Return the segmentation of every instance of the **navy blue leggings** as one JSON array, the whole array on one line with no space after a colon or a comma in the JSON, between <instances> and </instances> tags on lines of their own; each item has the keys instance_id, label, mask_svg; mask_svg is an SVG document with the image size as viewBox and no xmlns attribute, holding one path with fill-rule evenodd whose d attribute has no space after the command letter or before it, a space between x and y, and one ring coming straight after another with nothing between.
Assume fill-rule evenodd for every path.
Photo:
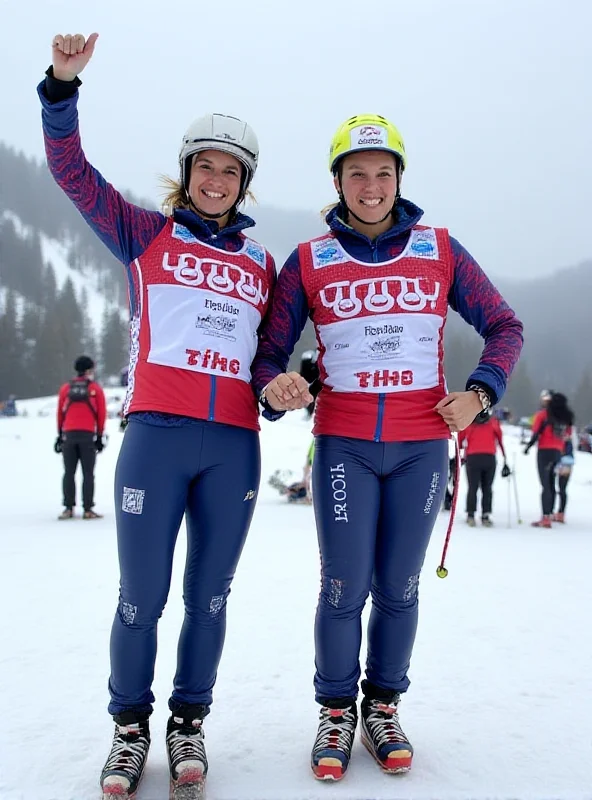
<instances>
[{"instance_id":1,"label":"navy blue leggings","mask_svg":"<svg viewBox=\"0 0 592 800\"><path fill-rule=\"evenodd\" d=\"M179 640L177 669L170 705L203 704L209 707L225 635L226 601L253 514L260 477L259 433L248 429L193 419L182 427L159 426L136 420L132 414L126 430L117 465L115 480L115 499L120 570L120 598L111 633L110 714L119 714L126 710L151 711L154 698L151 690L157 647L157 623L165 606L170 586L174 548L184 513L187 527L187 556L184 580L185 616Z\"/></svg>"},{"instance_id":2,"label":"navy blue leggings","mask_svg":"<svg viewBox=\"0 0 592 800\"><path fill-rule=\"evenodd\" d=\"M331 699L357 697L360 674L361 614L369 593L372 597L372 609L369 622L366 677L374 686L403 693L410 686L407 674L416 633L418 614L418 583L431 533L439 512L446 487L448 463L448 440L384 443L330 436L318 436L313 467L313 497L321 557L322 583L315 625L316 672L314 681L317 701L322 704Z\"/></svg>"}]
</instances>

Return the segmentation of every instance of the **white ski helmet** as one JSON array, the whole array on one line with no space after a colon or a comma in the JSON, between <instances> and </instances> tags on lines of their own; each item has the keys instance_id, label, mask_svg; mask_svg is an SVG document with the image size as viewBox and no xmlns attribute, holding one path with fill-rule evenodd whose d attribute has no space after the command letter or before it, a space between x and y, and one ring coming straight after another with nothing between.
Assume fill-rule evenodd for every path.
<instances>
[{"instance_id":1,"label":"white ski helmet","mask_svg":"<svg viewBox=\"0 0 592 800\"><path fill-rule=\"evenodd\" d=\"M193 121L183 136L179 157L181 182L183 187L187 189L192 155L205 150L212 149L227 153L237 158L245 166L245 173L241 188L241 200L248 187L255 173L257 167L259 151L258 140L253 130L248 124L237 118L221 114L207 114Z\"/></svg>"}]
</instances>

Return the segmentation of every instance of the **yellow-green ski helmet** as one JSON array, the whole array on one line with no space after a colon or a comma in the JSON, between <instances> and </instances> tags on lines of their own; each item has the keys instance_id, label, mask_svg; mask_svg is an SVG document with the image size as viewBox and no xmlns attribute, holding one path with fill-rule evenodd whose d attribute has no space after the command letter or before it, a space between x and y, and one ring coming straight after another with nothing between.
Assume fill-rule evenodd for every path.
<instances>
[{"instance_id":1,"label":"yellow-green ski helmet","mask_svg":"<svg viewBox=\"0 0 592 800\"><path fill-rule=\"evenodd\" d=\"M397 159L402 173L406 166L406 157L403 139L397 128L385 118L379 115L367 114L352 116L340 126L335 134L331 143L329 159L329 165L331 172L335 175L339 162L347 155L356 151L379 150L393 153Z\"/></svg>"}]
</instances>

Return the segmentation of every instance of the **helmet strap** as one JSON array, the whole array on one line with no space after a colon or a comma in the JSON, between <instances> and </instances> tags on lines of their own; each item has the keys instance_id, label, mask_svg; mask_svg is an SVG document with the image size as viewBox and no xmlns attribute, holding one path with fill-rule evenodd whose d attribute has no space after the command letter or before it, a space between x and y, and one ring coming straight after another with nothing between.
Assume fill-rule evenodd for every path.
<instances>
[{"instance_id":1,"label":"helmet strap","mask_svg":"<svg viewBox=\"0 0 592 800\"><path fill-rule=\"evenodd\" d=\"M194 202L186 188L184 188L185 195L188 203L192 210L200 216L205 219L217 220L222 218L228 214L229 221L234 218L237 212L237 208L243 198L239 197L235 203L227 210L216 214L212 214L204 211L197 206Z\"/></svg>"},{"instance_id":2,"label":"helmet strap","mask_svg":"<svg viewBox=\"0 0 592 800\"><path fill-rule=\"evenodd\" d=\"M185 183L183 189L189 206L202 218L216 220L220 219L228 214L229 216L229 221L236 215L238 207L244 199L248 186L248 174L245 165L241 164L242 171L241 190L237 199L233 205L226 211L215 214L206 213L195 204L188 191L189 177L189 169L195 152L186 158L184 174Z\"/></svg>"},{"instance_id":3,"label":"helmet strap","mask_svg":"<svg viewBox=\"0 0 592 800\"><path fill-rule=\"evenodd\" d=\"M340 202L346 210L348 214L352 216L359 222L368 226L372 226L382 224L388 217L394 213L398 201L401 196L400 187L402 173L400 160L396 157L397 169L397 190L393 204L389 211L380 220L373 222L369 222L361 218L350 209L346 202L342 186L342 161L337 165L337 175L339 187L338 195Z\"/></svg>"}]
</instances>

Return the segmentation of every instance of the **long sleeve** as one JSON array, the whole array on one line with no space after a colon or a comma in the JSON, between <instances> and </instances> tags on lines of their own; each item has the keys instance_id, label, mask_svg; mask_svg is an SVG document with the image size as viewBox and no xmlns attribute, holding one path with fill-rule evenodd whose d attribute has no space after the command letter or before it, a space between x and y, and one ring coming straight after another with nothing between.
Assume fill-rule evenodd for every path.
<instances>
[{"instance_id":1,"label":"long sleeve","mask_svg":"<svg viewBox=\"0 0 592 800\"><path fill-rule=\"evenodd\" d=\"M104 429L106 417L106 401L104 392L101 386L95 383L96 393L97 419L97 435L102 436Z\"/></svg>"},{"instance_id":2,"label":"long sleeve","mask_svg":"<svg viewBox=\"0 0 592 800\"><path fill-rule=\"evenodd\" d=\"M58 433L61 434L63 424L64 420L64 415L63 411L67 393L69 388L69 384L63 384L59 390L57 407L56 418Z\"/></svg>"},{"instance_id":3,"label":"long sleeve","mask_svg":"<svg viewBox=\"0 0 592 800\"><path fill-rule=\"evenodd\" d=\"M496 418L495 423L495 435L501 451L503 456L504 460L506 459L506 455L504 446L503 441L503 436L501 426L498 420Z\"/></svg>"},{"instance_id":4,"label":"long sleeve","mask_svg":"<svg viewBox=\"0 0 592 800\"><path fill-rule=\"evenodd\" d=\"M52 103L47 94L46 83L51 79L47 77L38 87L38 93L42 106L42 117L46 156L49 168L56 182L74 204L85 220L117 259L127 266L142 253L164 226L167 219L160 213L141 208L129 202L88 162L82 149L79 132L77 107L78 90L73 88L71 96Z\"/></svg>"},{"instance_id":5,"label":"long sleeve","mask_svg":"<svg viewBox=\"0 0 592 800\"><path fill-rule=\"evenodd\" d=\"M525 449L525 453L537 442L547 422L547 411L543 410L537 412L534 418L531 430L532 430L532 435Z\"/></svg>"},{"instance_id":6,"label":"long sleeve","mask_svg":"<svg viewBox=\"0 0 592 800\"><path fill-rule=\"evenodd\" d=\"M523 325L478 264L458 241L451 238L452 250L455 262L454 280L448 297L449 305L484 338L485 345L478 365L467 380L467 388L472 384L480 384L490 391L493 403L499 402L506 389L507 382L518 360L523 344Z\"/></svg>"}]
</instances>

